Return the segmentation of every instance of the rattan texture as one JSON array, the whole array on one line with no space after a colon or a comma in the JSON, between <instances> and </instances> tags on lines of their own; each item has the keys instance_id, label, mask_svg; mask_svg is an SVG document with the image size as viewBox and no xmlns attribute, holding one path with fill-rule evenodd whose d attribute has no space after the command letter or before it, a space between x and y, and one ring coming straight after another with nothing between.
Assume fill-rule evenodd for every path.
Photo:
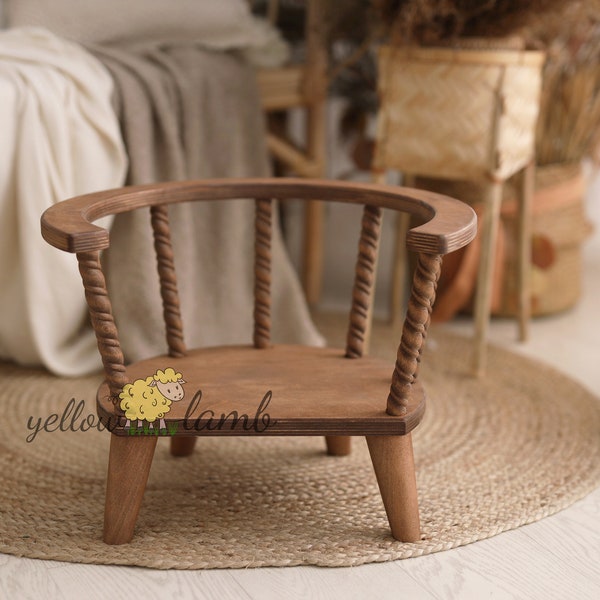
<instances>
[{"instance_id":1,"label":"rattan texture","mask_svg":"<svg viewBox=\"0 0 600 600\"><path fill-rule=\"evenodd\" d=\"M453 179L484 180L491 178L504 180L527 165L534 157L535 127L540 106L542 54L536 52L491 50L411 48L382 47L379 57L379 81L380 109L374 166L378 169L395 169L412 174Z\"/></svg>"},{"instance_id":2,"label":"rattan texture","mask_svg":"<svg viewBox=\"0 0 600 600\"><path fill-rule=\"evenodd\" d=\"M364 440L356 437L349 457L326 457L323 438L202 438L190 458L172 458L166 440L159 441L134 539L125 546L107 546L101 540L109 434L105 431L39 433L31 443L26 442L28 418L62 412L70 398L86 401L80 419L94 413L94 398L99 376L71 379L57 379L42 371L1 364L2 434L0 444L0 552L29 557L83 563L136 565L161 569L194 569L305 565L345 566L407 558L450 549L480 540L543 518L565 508L600 485L600 400L565 376L539 363L490 347L488 375L479 381L468 376L471 342L434 327L429 338L422 373L430 399L425 419L413 434L422 524L422 541L408 544L395 541L390 534ZM372 353L390 357L390 375L394 362L396 340L382 325L374 328ZM342 341L344 334L338 319L323 320L325 333Z\"/></svg>"}]
</instances>

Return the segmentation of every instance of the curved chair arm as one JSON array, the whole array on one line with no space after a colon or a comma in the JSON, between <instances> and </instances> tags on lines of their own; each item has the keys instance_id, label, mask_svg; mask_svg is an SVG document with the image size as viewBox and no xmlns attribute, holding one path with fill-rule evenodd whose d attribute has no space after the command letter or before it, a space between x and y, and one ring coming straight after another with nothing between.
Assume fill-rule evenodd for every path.
<instances>
[{"instance_id":1,"label":"curved chair arm","mask_svg":"<svg viewBox=\"0 0 600 600\"><path fill-rule=\"evenodd\" d=\"M167 205L181 202L253 198L257 201L257 251L255 269L255 346L264 347L269 345L270 316L268 303L270 274L270 198L334 201L366 205L355 283L347 357L360 356L368 318L374 263L381 212L382 208L408 212L425 222L407 232L407 247L419 253L419 264L415 276L388 400L387 413L404 415L412 386L417 376L421 352L428 326L441 264L441 255L457 250L471 241L476 234L476 215L470 207L452 198L430 192L399 187L320 180L282 178L278 179L216 179L200 181L172 182L116 189L80 196L55 205L45 211L41 220L42 235L46 241L57 248L77 254L89 309L111 392L115 397L125 382L125 367L98 253L109 246L109 231L91 223L96 219L145 207L151 207L157 252L161 257L159 265L170 355L177 356L186 354L177 306L176 290L168 230Z\"/></svg>"},{"instance_id":2,"label":"curved chair arm","mask_svg":"<svg viewBox=\"0 0 600 600\"><path fill-rule=\"evenodd\" d=\"M410 230L407 237L407 246L414 251L432 254L446 254L462 247L472 240L476 232L476 216L470 207L456 200L436 193L399 187L320 180L282 178L278 179L219 179L179 182L134 186L84 195L56 204L45 211L41 219L42 235L47 242L63 251L80 252L109 248L109 235L107 230L92 224L97 219L147 206L193 201L243 198L312 199L371 205L408 212L427 222Z\"/></svg>"}]
</instances>

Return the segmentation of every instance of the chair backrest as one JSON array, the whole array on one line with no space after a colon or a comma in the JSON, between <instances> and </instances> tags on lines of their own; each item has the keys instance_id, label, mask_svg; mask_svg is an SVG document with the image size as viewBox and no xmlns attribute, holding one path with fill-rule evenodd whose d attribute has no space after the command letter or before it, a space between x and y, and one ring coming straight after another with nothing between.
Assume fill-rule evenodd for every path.
<instances>
[{"instance_id":1,"label":"chair backrest","mask_svg":"<svg viewBox=\"0 0 600 600\"><path fill-rule=\"evenodd\" d=\"M255 201L254 347L263 348L270 346L271 326L271 249L273 200L300 199L344 202L364 205L345 355L349 358L357 358L363 354L372 298L383 208L406 211L420 218L425 223L409 231L407 246L419 253L418 262L392 381L387 410L391 414L404 414L409 388L416 378L423 342L427 332L442 255L460 248L473 239L476 229L476 218L471 208L457 200L429 192L387 186L301 179L216 179L203 181L174 182L124 188L80 196L51 207L42 215L42 235L52 245L63 250L76 253L91 317L111 394L116 397L127 381L123 356L100 261L100 251L109 247L109 232L91 223L96 219L145 207L150 209L169 354L176 357L186 355L167 205L182 202L249 198Z\"/></svg>"}]
</instances>

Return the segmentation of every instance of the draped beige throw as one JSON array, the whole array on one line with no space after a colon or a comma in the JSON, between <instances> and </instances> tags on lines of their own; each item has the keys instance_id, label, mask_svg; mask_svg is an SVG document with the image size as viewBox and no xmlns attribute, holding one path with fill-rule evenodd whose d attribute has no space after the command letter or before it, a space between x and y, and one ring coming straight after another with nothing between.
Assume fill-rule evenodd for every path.
<instances>
[{"instance_id":1,"label":"draped beige throw","mask_svg":"<svg viewBox=\"0 0 600 600\"><path fill-rule=\"evenodd\" d=\"M129 183L140 184L158 181L219 177L263 176L270 172L264 138L264 124L253 70L235 54L212 52L189 44L136 51L126 47L90 48L112 73L117 89L116 104L130 158ZM206 204L171 207L170 214L186 339L190 347L250 341L252 321L253 206L249 203L232 201L225 206ZM135 214L116 216L111 235L111 247L106 254L109 287L126 357L132 360L163 352L165 348L160 299L148 212L142 211ZM321 338L312 324L296 277L277 230L273 244L273 341L297 341L308 344L321 344Z\"/></svg>"}]
</instances>

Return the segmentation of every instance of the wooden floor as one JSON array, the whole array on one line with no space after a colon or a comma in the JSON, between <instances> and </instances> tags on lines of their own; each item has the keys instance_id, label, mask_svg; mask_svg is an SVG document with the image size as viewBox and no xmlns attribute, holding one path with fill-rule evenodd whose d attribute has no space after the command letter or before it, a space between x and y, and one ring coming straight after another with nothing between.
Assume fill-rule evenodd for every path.
<instances>
[{"instance_id":1,"label":"wooden floor","mask_svg":"<svg viewBox=\"0 0 600 600\"><path fill-rule=\"evenodd\" d=\"M209 599L272 599L342 598L346 600L375 598L448 599L516 598L526 600L575 599L580 600L600 598L600 488L583 500L558 514L533 524L457 549L408 560L352 568L332 569L308 567L210 571L156 571L138 568L91 566L0 556L0 599L102 598L129 599L143 594L146 598ZM576 309L565 314L534 321L530 342L522 346L516 343L516 328L514 322L494 322L491 333L493 341L548 362L568 373L600 396L600 188L598 184L589 212L597 231L585 247L585 272L583 297ZM472 326L467 321L452 324L453 329L468 332Z\"/></svg>"}]
</instances>

